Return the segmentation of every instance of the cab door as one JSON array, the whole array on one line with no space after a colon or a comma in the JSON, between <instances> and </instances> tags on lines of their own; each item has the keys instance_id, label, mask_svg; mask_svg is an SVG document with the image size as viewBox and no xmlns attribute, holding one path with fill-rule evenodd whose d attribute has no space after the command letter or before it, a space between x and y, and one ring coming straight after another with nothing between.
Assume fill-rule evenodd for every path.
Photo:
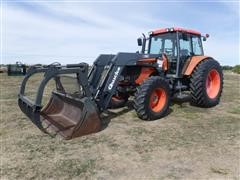
<instances>
[{"instance_id":1,"label":"cab door","mask_svg":"<svg viewBox=\"0 0 240 180\"><path fill-rule=\"evenodd\" d=\"M203 50L202 46L201 37L196 35L191 34L182 32L180 32L179 35L179 72L178 70L179 74L177 75L180 75L184 66L189 59L193 56L203 55Z\"/></svg>"}]
</instances>

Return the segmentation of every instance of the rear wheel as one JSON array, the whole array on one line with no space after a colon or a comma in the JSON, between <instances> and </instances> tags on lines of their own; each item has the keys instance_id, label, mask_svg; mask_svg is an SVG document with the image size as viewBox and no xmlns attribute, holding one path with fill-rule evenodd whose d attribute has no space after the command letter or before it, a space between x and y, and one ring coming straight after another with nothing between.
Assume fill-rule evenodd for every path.
<instances>
[{"instance_id":1,"label":"rear wheel","mask_svg":"<svg viewBox=\"0 0 240 180\"><path fill-rule=\"evenodd\" d=\"M215 106L219 103L222 91L223 85L223 77L222 70L218 62L212 59L207 59L198 65L194 71L191 77L190 87L192 99L192 102L196 105L202 107L211 107Z\"/></svg>"},{"instance_id":2,"label":"rear wheel","mask_svg":"<svg viewBox=\"0 0 240 180\"><path fill-rule=\"evenodd\" d=\"M163 79L163 78L155 76L153 76L146 80L140 85L135 94L134 105L134 109L135 109L138 116L140 118L144 120L153 120L158 119L165 116L167 114L169 107L169 94L170 90L168 82Z\"/></svg>"}]
</instances>

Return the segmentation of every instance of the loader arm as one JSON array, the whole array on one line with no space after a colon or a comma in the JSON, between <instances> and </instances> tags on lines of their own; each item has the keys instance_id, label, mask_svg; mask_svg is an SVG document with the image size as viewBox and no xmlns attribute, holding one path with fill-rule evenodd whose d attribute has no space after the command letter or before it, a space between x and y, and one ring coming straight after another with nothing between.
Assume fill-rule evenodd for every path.
<instances>
[{"instance_id":1,"label":"loader arm","mask_svg":"<svg viewBox=\"0 0 240 180\"><path fill-rule=\"evenodd\" d=\"M161 55L156 54L148 55L136 53L118 53L118 54L114 56L108 56L104 55L105 57L105 63L104 63L100 61L104 61L104 58L101 59L101 55L96 61L96 63L104 64L104 68L102 70L100 74L105 70L107 72L102 76L104 76L101 82L99 82L99 86L97 86L97 90L95 96L96 104L97 102L100 111L103 111L107 109L111 100L112 96L116 93L116 89L124 68L130 66L136 66L139 62L140 60L150 58L155 59L159 57ZM152 67L159 71L160 74L161 68L160 70L158 66L156 63L151 65L147 64L145 65L151 67ZM90 84L93 84L94 79L90 79ZM113 59L108 60L106 60L110 57ZM95 67L100 69L100 66Z\"/></svg>"}]
</instances>

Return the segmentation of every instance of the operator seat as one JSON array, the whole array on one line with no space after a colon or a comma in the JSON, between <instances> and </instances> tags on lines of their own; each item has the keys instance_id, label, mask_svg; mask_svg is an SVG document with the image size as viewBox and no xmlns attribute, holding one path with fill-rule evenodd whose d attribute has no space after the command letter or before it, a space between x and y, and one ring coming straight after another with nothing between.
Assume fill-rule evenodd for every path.
<instances>
[{"instance_id":1,"label":"operator seat","mask_svg":"<svg viewBox=\"0 0 240 180\"><path fill-rule=\"evenodd\" d=\"M190 55L189 51L187 50L189 49L181 49L180 52L180 56L185 56L185 57Z\"/></svg>"}]
</instances>

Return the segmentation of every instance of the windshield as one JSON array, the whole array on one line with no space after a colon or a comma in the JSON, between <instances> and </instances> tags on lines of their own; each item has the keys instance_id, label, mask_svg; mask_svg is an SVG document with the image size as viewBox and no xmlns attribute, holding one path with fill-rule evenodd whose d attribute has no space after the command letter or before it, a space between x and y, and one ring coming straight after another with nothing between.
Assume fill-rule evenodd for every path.
<instances>
[{"instance_id":1,"label":"windshield","mask_svg":"<svg viewBox=\"0 0 240 180\"><path fill-rule=\"evenodd\" d=\"M164 53L169 56L177 56L177 50L176 37L176 33L163 33L165 34L161 34L153 36L150 37L149 52L151 54L160 54Z\"/></svg>"}]
</instances>

